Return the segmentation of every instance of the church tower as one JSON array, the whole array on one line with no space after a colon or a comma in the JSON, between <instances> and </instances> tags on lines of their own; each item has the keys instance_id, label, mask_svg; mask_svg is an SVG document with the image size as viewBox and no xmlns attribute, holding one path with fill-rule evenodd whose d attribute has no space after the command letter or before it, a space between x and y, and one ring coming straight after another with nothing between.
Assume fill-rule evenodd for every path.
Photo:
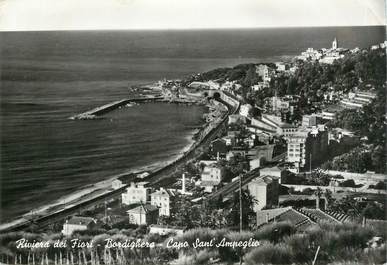
<instances>
[{"instance_id":1,"label":"church tower","mask_svg":"<svg viewBox=\"0 0 387 265\"><path fill-rule=\"evenodd\" d=\"M336 37L332 43L332 49L335 50L336 50L338 46L337 40Z\"/></svg>"}]
</instances>

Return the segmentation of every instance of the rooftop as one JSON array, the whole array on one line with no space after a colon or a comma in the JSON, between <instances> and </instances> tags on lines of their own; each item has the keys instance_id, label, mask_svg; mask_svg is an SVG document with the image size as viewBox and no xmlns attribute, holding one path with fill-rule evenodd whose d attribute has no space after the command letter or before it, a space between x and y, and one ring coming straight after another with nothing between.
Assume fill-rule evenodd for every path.
<instances>
[{"instance_id":1,"label":"rooftop","mask_svg":"<svg viewBox=\"0 0 387 265\"><path fill-rule=\"evenodd\" d=\"M268 171L272 172L273 171L280 172L284 169L279 168L281 167L275 166L273 167L267 167L260 169L260 172L270 172Z\"/></svg>"},{"instance_id":2,"label":"rooftop","mask_svg":"<svg viewBox=\"0 0 387 265\"><path fill-rule=\"evenodd\" d=\"M273 182L273 181L278 179L277 177L269 176L260 176L256 178L251 181L251 183L254 183L260 185L265 185L265 186Z\"/></svg>"},{"instance_id":3,"label":"rooftop","mask_svg":"<svg viewBox=\"0 0 387 265\"><path fill-rule=\"evenodd\" d=\"M326 107L323 111L324 112L332 112L334 113L342 111L345 109L343 106L339 105L330 105Z\"/></svg>"},{"instance_id":4,"label":"rooftop","mask_svg":"<svg viewBox=\"0 0 387 265\"><path fill-rule=\"evenodd\" d=\"M202 181L201 184L201 186L211 186L209 187L213 186L217 186L219 183L220 182L212 181Z\"/></svg>"},{"instance_id":5,"label":"rooftop","mask_svg":"<svg viewBox=\"0 0 387 265\"><path fill-rule=\"evenodd\" d=\"M169 229L184 230L185 228L186 227L181 227L177 226L165 225L154 224L150 225L151 229L153 226L154 228Z\"/></svg>"},{"instance_id":6,"label":"rooftop","mask_svg":"<svg viewBox=\"0 0 387 265\"><path fill-rule=\"evenodd\" d=\"M173 192L173 191L161 188L160 190L156 191L150 195L153 196L164 196L166 197L175 196L175 192Z\"/></svg>"},{"instance_id":7,"label":"rooftop","mask_svg":"<svg viewBox=\"0 0 387 265\"><path fill-rule=\"evenodd\" d=\"M316 222L325 221L334 223L338 223L342 222L340 221L327 213L326 213L319 209L303 208L302 207L299 211L304 214L311 218L312 220Z\"/></svg>"},{"instance_id":8,"label":"rooftop","mask_svg":"<svg viewBox=\"0 0 387 265\"><path fill-rule=\"evenodd\" d=\"M127 211L127 213L145 213L155 211L157 210L158 212L158 208L156 206L148 204L141 204L141 205Z\"/></svg>"},{"instance_id":9,"label":"rooftop","mask_svg":"<svg viewBox=\"0 0 387 265\"><path fill-rule=\"evenodd\" d=\"M314 223L309 217L303 214L297 210L292 208L290 205L289 207L279 208L274 209L262 210L257 212L257 225L258 227L263 225L269 222L276 221L285 221L289 222L299 228L304 228Z\"/></svg>"}]
</instances>

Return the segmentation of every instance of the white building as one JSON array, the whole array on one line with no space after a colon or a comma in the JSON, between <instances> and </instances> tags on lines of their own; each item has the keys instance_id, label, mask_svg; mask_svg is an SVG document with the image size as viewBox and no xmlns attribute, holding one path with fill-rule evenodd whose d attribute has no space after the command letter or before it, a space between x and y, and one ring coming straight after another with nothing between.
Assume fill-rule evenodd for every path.
<instances>
[{"instance_id":1,"label":"white building","mask_svg":"<svg viewBox=\"0 0 387 265\"><path fill-rule=\"evenodd\" d=\"M170 216L170 212L171 202L173 198L176 194L173 191L162 188L159 188L161 189L151 194L151 205L157 206L159 209L159 215Z\"/></svg>"},{"instance_id":2,"label":"white building","mask_svg":"<svg viewBox=\"0 0 387 265\"><path fill-rule=\"evenodd\" d=\"M157 207L149 204L142 204L140 205L127 211L127 213L129 216L129 222L130 224L143 225L148 225L157 223L158 215L159 211Z\"/></svg>"},{"instance_id":3,"label":"white building","mask_svg":"<svg viewBox=\"0 0 387 265\"><path fill-rule=\"evenodd\" d=\"M264 82L270 82L271 80L270 76L269 67L267 65L261 64L257 66L256 67L256 73L261 77Z\"/></svg>"},{"instance_id":4,"label":"white building","mask_svg":"<svg viewBox=\"0 0 387 265\"><path fill-rule=\"evenodd\" d=\"M260 91L266 88L269 88L269 83L267 82L258 82L258 84L251 86L251 89L254 91Z\"/></svg>"},{"instance_id":5,"label":"white building","mask_svg":"<svg viewBox=\"0 0 387 265\"><path fill-rule=\"evenodd\" d=\"M274 207L278 205L279 191L279 185L277 177L265 176L261 176L254 179L248 183L248 189L251 195L255 200L254 208L254 212L257 212L265 207Z\"/></svg>"},{"instance_id":6,"label":"white building","mask_svg":"<svg viewBox=\"0 0 387 265\"><path fill-rule=\"evenodd\" d=\"M289 124L288 126L284 126L282 127L283 133L284 138L287 139L297 132L298 128L296 126Z\"/></svg>"},{"instance_id":7,"label":"white building","mask_svg":"<svg viewBox=\"0 0 387 265\"><path fill-rule=\"evenodd\" d=\"M311 60L319 60L322 56L322 54L317 50L312 49L314 48L308 48L306 51L301 53L301 56L298 56L298 59L305 61L310 59Z\"/></svg>"},{"instance_id":8,"label":"white building","mask_svg":"<svg viewBox=\"0 0 387 265\"><path fill-rule=\"evenodd\" d=\"M336 116L336 114L344 110L345 108L340 105L331 105L326 108L322 110L321 115L322 119L329 120L333 120Z\"/></svg>"},{"instance_id":9,"label":"white building","mask_svg":"<svg viewBox=\"0 0 387 265\"><path fill-rule=\"evenodd\" d=\"M251 110L253 107L249 104L243 104L245 105L241 105L240 108L240 115L246 117L250 116L250 114L249 114Z\"/></svg>"},{"instance_id":10,"label":"white building","mask_svg":"<svg viewBox=\"0 0 387 265\"><path fill-rule=\"evenodd\" d=\"M70 219L71 220L66 220L66 222L64 223L62 231L61 231L63 235L68 236L73 235L71 234L75 231L80 231L89 230L93 228L96 224L96 220L90 217L83 217L75 216Z\"/></svg>"},{"instance_id":11,"label":"white building","mask_svg":"<svg viewBox=\"0 0 387 265\"><path fill-rule=\"evenodd\" d=\"M215 165L210 165L212 166L205 166L201 175L201 181L214 181L218 183L218 185L221 181L223 176L223 170L219 167Z\"/></svg>"},{"instance_id":12,"label":"white building","mask_svg":"<svg viewBox=\"0 0 387 265\"><path fill-rule=\"evenodd\" d=\"M212 166L205 166L201 175L201 186L204 187L206 192L212 192L213 188L221 183L223 176L223 170L219 167L215 165L210 165Z\"/></svg>"},{"instance_id":13,"label":"white building","mask_svg":"<svg viewBox=\"0 0 387 265\"><path fill-rule=\"evenodd\" d=\"M122 194L122 203L128 205L138 203L145 203L149 201L150 201L150 196L151 188L145 186L149 183L147 182L140 182L136 183L132 182L130 186L126 189L126 192Z\"/></svg>"},{"instance_id":14,"label":"white building","mask_svg":"<svg viewBox=\"0 0 387 265\"><path fill-rule=\"evenodd\" d=\"M275 63L277 70L278 71L282 72L286 70L286 65L282 62L277 62Z\"/></svg>"},{"instance_id":15,"label":"white building","mask_svg":"<svg viewBox=\"0 0 387 265\"><path fill-rule=\"evenodd\" d=\"M301 127L296 133L287 138L287 161L293 163L295 167L297 172L302 168L305 170L310 169L317 161L321 161L323 159L328 147L328 134L323 125L317 127L309 128L305 128Z\"/></svg>"},{"instance_id":16,"label":"white building","mask_svg":"<svg viewBox=\"0 0 387 265\"><path fill-rule=\"evenodd\" d=\"M371 103L373 99L375 99L377 95L375 94L376 93L359 91L360 92L352 92L348 93L347 97L343 99L340 101L341 105L347 108L362 108L363 106Z\"/></svg>"}]
</instances>

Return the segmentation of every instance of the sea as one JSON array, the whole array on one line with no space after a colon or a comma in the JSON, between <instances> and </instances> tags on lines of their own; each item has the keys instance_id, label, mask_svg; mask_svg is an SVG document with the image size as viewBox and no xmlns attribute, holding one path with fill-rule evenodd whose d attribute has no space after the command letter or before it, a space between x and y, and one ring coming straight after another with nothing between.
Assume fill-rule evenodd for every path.
<instances>
[{"instance_id":1,"label":"sea","mask_svg":"<svg viewBox=\"0 0 387 265\"><path fill-rule=\"evenodd\" d=\"M229 67L243 63L272 62L286 60L300 53L309 47L317 48L330 47L333 39L337 38L340 47L351 48L357 47L364 48L385 41L385 27L369 27L283 28L235 30L231 29L213 30L115 31L57 31L35 32L0 32L0 114L1 130L0 163L1 207L0 222L5 222L91 184L108 179L113 175L132 170L147 169L167 162L177 156L192 143L191 139L195 129L203 124L202 116L205 111L203 107L156 103L122 108L111 112L96 120L68 120L71 116L112 101L128 97L132 86L152 83L165 78L170 79L184 78L189 75L219 67Z\"/></svg>"}]
</instances>

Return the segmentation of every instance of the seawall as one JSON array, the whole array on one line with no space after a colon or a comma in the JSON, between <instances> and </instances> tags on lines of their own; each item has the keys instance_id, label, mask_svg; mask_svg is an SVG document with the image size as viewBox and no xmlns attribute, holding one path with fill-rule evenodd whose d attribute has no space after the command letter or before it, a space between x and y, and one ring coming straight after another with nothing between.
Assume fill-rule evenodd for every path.
<instances>
[{"instance_id":1,"label":"seawall","mask_svg":"<svg viewBox=\"0 0 387 265\"><path fill-rule=\"evenodd\" d=\"M127 104L134 103L155 102L164 100L164 98L162 97L145 97L143 98L129 98L116 101L95 108L90 110L70 117L70 119L92 119L98 116L100 116L111 111Z\"/></svg>"}]
</instances>

